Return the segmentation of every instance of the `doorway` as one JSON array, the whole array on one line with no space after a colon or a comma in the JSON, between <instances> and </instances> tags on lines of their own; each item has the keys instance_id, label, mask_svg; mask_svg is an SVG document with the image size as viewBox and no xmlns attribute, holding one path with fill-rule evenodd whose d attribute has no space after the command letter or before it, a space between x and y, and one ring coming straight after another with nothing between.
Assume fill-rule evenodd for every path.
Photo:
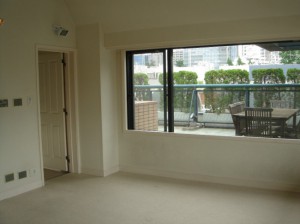
<instances>
[{"instance_id":1,"label":"doorway","mask_svg":"<svg viewBox=\"0 0 300 224\"><path fill-rule=\"evenodd\" d=\"M39 98L39 107L41 150L41 156L44 180L46 180L54 178L70 172L74 172L74 160L75 160L73 151L76 147L75 139L73 135L76 133L76 119L72 118L75 112L74 107L74 94L71 94L74 89L74 84L70 81L74 81L74 77L70 79L71 73L75 70L71 68L75 64L70 63L72 58L70 53L56 51L42 50L38 50L38 76Z\"/></svg>"}]
</instances>

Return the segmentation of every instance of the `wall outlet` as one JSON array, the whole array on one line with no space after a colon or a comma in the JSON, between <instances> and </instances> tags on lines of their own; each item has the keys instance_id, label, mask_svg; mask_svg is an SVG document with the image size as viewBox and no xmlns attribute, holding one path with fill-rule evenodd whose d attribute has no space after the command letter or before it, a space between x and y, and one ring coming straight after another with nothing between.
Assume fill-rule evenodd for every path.
<instances>
[{"instance_id":1,"label":"wall outlet","mask_svg":"<svg viewBox=\"0 0 300 224\"><path fill-rule=\"evenodd\" d=\"M28 177L27 176L27 171L25 170L26 171L22 171L18 173L18 178L21 179Z\"/></svg>"},{"instance_id":2,"label":"wall outlet","mask_svg":"<svg viewBox=\"0 0 300 224\"><path fill-rule=\"evenodd\" d=\"M23 105L22 98L17 98L13 100L14 107L15 106L22 106Z\"/></svg>"},{"instance_id":3,"label":"wall outlet","mask_svg":"<svg viewBox=\"0 0 300 224\"><path fill-rule=\"evenodd\" d=\"M0 99L0 107L8 107L8 99Z\"/></svg>"},{"instance_id":4,"label":"wall outlet","mask_svg":"<svg viewBox=\"0 0 300 224\"><path fill-rule=\"evenodd\" d=\"M15 177L14 179L14 173L9 173L11 174L6 174L5 177L5 182L7 183L13 181L14 181Z\"/></svg>"}]
</instances>

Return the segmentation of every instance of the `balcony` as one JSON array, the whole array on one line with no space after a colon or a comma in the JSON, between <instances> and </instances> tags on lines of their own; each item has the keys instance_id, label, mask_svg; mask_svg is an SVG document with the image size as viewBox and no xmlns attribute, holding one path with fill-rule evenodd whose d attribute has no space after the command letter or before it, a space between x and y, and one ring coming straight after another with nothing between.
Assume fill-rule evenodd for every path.
<instances>
[{"instance_id":1,"label":"balcony","mask_svg":"<svg viewBox=\"0 0 300 224\"><path fill-rule=\"evenodd\" d=\"M206 135L223 136L235 136L236 134L231 115L228 109L228 105L237 102L244 101L246 107L263 107L267 108L271 107L271 103L273 100L286 102L284 107L300 109L300 84L222 84L209 84L203 85L194 84L190 85L174 85L174 133L180 133ZM153 115L158 125L154 131L165 131L166 129L168 114L162 95L163 87L160 85L135 85L135 94L136 102L146 101L155 102L157 110L157 114ZM297 125L300 118L299 114L297 114ZM146 129L138 129L140 130L149 131Z\"/></svg>"}]
</instances>

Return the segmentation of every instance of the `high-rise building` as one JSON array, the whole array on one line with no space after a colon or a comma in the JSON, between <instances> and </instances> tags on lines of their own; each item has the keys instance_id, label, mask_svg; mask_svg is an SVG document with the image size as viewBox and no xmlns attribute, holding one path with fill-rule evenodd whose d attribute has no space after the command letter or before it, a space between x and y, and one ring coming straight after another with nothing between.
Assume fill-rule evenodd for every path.
<instances>
[{"instance_id":1,"label":"high-rise building","mask_svg":"<svg viewBox=\"0 0 300 224\"><path fill-rule=\"evenodd\" d=\"M146 54L135 54L134 57L134 61L135 65L139 65L154 66L158 66L163 64L163 54L159 53L148 53Z\"/></svg>"},{"instance_id":2,"label":"high-rise building","mask_svg":"<svg viewBox=\"0 0 300 224\"><path fill-rule=\"evenodd\" d=\"M280 64L280 59L279 52L276 51L272 52L260 47L256 45L240 45L239 48L239 53L240 57L246 59L248 64Z\"/></svg>"},{"instance_id":3,"label":"high-rise building","mask_svg":"<svg viewBox=\"0 0 300 224\"><path fill-rule=\"evenodd\" d=\"M219 66L227 64L227 62L228 58L232 60L233 60L238 57L238 50L237 46L221 46L217 47L210 47L192 48L184 49L183 52L184 63L185 65L190 67L199 65L212 64L213 64L216 70Z\"/></svg>"},{"instance_id":4,"label":"high-rise building","mask_svg":"<svg viewBox=\"0 0 300 224\"><path fill-rule=\"evenodd\" d=\"M173 64L176 65L176 62L179 61L184 61L183 55L184 49L175 49L173 52Z\"/></svg>"}]
</instances>

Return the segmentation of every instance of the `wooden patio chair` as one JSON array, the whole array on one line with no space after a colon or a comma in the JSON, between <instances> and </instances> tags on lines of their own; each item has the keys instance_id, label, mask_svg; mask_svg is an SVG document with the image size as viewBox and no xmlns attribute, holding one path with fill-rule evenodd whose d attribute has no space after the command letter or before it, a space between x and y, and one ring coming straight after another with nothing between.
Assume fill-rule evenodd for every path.
<instances>
[{"instance_id":1,"label":"wooden patio chair","mask_svg":"<svg viewBox=\"0 0 300 224\"><path fill-rule=\"evenodd\" d=\"M246 128L246 135L248 136L263 137L272 137L274 136L274 132L272 128L272 113L273 109L271 108L245 108Z\"/></svg>"},{"instance_id":2,"label":"wooden patio chair","mask_svg":"<svg viewBox=\"0 0 300 224\"><path fill-rule=\"evenodd\" d=\"M245 106L245 102L235 102L237 103L230 104L229 107L230 114L231 114L234 126L236 131L236 135L244 135L245 133L245 120L238 120L236 117L232 116L234 114L240 113L240 112L244 111Z\"/></svg>"}]
</instances>

